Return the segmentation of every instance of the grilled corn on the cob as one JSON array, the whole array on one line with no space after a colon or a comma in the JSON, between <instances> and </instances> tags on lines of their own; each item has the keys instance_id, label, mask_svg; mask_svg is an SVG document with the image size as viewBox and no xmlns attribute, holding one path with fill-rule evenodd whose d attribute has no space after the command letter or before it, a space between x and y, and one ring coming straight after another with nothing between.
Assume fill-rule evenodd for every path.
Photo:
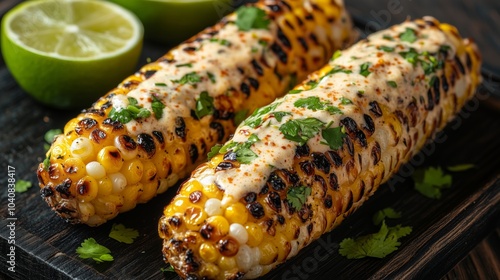
<instances>
[{"instance_id":1,"label":"grilled corn on the cob","mask_svg":"<svg viewBox=\"0 0 500 280\"><path fill-rule=\"evenodd\" d=\"M283 95L298 80L304 79L308 73L320 68L331 56L333 51L351 42L353 36L352 25L341 0L304 0L270 1L257 2L251 9L259 9L254 19L242 10L223 19L219 24L207 29L169 52L157 61L145 66L95 103L92 107L67 123L63 134L56 138L47 154L47 160L39 165L38 176L42 196L59 215L73 223L83 223L94 226L104 223L121 212L127 211L161 193L191 172L205 157L206 153L214 144L225 141L235 130L237 119Z\"/></svg>"},{"instance_id":2,"label":"grilled corn on the cob","mask_svg":"<svg viewBox=\"0 0 500 280\"><path fill-rule=\"evenodd\" d=\"M297 254L299 250L335 227L377 190L403 163L407 161L438 131L443 128L473 94L480 80L480 59L475 45L467 39L463 40L454 27L427 17L413 22L406 22L370 36L349 49L335 55L335 59L287 95L256 111L238 127L233 138L219 149L209 161L196 169L189 180L182 185L177 195L165 209L159 224L159 236L164 239L163 252L166 259L181 276L191 279L222 279L253 278L263 275L279 264Z\"/></svg>"}]
</instances>

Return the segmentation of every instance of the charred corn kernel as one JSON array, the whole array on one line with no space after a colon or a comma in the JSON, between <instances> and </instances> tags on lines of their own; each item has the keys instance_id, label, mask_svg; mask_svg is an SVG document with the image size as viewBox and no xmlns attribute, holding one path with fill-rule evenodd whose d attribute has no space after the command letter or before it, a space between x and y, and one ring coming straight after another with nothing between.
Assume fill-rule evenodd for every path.
<instances>
[{"instance_id":1,"label":"charred corn kernel","mask_svg":"<svg viewBox=\"0 0 500 280\"><path fill-rule=\"evenodd\" d=\"M97 156L97 161L103 166L107 173L113 173L118 172L121 168L123 164L123 158L122 160L121 154L117 148L113 146L107 146L100 150Z\"/></svg>"},{"instance_id":2,"label":"charred corn kernel","mask_svg":"<svg viewBox=\"0 0 500 280\"><path fill-rule=\"evenodd\" d=\"M124 174L118 173L112 173L114 174L109 174L108 176L112 182L113 186L113 193L118 194L122 192L125 188L127 186L127 182L125 176L122 175Z\"/></svg>"},{"instance_id":3,"label":"charred corn kernel","mask_svg":"<svg viewBox=\"0 0 500 280\"><path fill-rule=\"evenodd\" d=\"M298 238L298 234L300 231L300 222L299 220L294 218L295 219L291 219L285 224L285 228L283 233L286 237L287 240L292 240L296 239L297 236Z\"/></svg>"},{"instance_id":4,"label":"charred corn kernel","mask_svg":"<svg viewBox=\"0 0 500 280\"><path fill-rule=\"evenodd\" d=\"M207 219L205 224L202 229L202 237L205 233L205 236L212 240L217 240L225 236L229 233L229 224L226 219L222 216L212 216Z\"/></svg>"},{"instance_id":5,"label":"charred corn kernel","mask_svg":"<svg viewBox=\"0 0 500 280\"><path fill-rule=\"evenodd\" d=\"M64 165L64 170L69 178L73 180L77 180L85 175L86 170L85 165L81 159L77 158L69 158L64 161L63 167Z\"/></svg>"},{"instance_id":6,"label":"charred corn kernel","mask_svg":"<svg viewBox=\"0 0 500 280\"><path fill-rule=\"evenodd\" d=\"M207 185L204 185L203 188L203 195L207 197L208 198L216 198L220 200L222 198L222 194L223 194L221 190L219 190L215 184L211 184Z\"/></svg>"},{"instance_id":7,"label":"charred corn kernel","mask_svg":"<svg viewBox=\"0 0 500 280\"><path fill-rule=\"evenodd\" d=\"M209 243L202 243L199 249L199 253L202 259L207 262L216 262L220 256L220 254L213 244Z\"/></svg>"},{"instance_id":8,"label":"charred corn kernel","mask_svg":"<svg viewBox=\"0 0 500 280\"><path fill-rule=\"evenodd\" d=\"M143 176L144 172L144 167L140 159L133 159L135 160L126 161L124 162L122 167L121 172L125 177L127 179L127 183L132 185L140 181Z\"/></svg>"},{"instance_id":9,"label":"charred corn kernel","mask_svg":"<svg viewBox=\"0 0 500 280\"><path fill-rule=\"evenodd\" d=\"M50 149L51 157L58 158L67 158L68 155L70 155L71 151L67 149L67 146L63 145L55 145Z\"/></svg>"},{"instance_id":10,"label":"charred corn kernel","mask_svg":"<svg viewBox=\"0 0 500 280\"><path fill-rule=\"evenodd\" d=\"M76 186L77 198L82 201L86 201L87 202L93 200L96 196L98 192L98 184L96 180L90 176L85 176L77 182Z\"/></svg>"},{"instance_id":11,"label":"charred corn kernel","mask_svg":"<svg viewBox=\"0 0 500 280\"><path fill-rule=\"evenodd\" d=\"M123 203L123 197L120 195L106 195L100 197L95 200L92 201L92 204L94 204L96 214L99 214L101 216L108 216L117 215L120 208L122 207Z\"/></svg>"},{"instance_id":12,"label":"charred corn kernel","mask_svg":"<svg viewBox=\"0 0 500 280\"><path fill-rule=\"evenodd\" d=\"M200 274L209 279L214 279L220 272L219 268L214 264L210 263L209 263L200 270Z\"/></svg>"},{"instance_id":13,"label":"charred corn kernel","mask_svg":"<svg viewBox=\"0 0 500 280\"><path fill-rule=\"evenodd\" d=\"M260 257L259 264L263 265L267 265L271 264L276 261L277 257L278 259L279 250L277 246L277 244L275 244L271 241L267 240L264 240L258 247L260 251Z\"/></svg>"},{"instance_id":14,"label":"charred corn kernel","mask_svg":"<svg viewBox=\"0 0 500 280\"><path fill-rule=\"evenodd\" d=\"M113 191L113 181L107 176L100 179L99 178L98 185L98 194L99 196L103 196L111 194Z\"/></svg>"},{"instance_id":15,"label":"charred corn kernel","mask_svg":"<svg viewBox=\"0 0 500 280\"><path fill-rule=\"evenodd\" d=\"M73 156L76 157L80 158L84 161L85 161L93 155L94 151L93 146L91 142L88 138L81 137L77 137L72 143L70 147L70 151ZM57 145L53 146L57 148Z\"/></svg>"},{"instance_id":16,"label":"charred corn kernel","mask_svg":"<svg viewBox=\"0 0 500 280\"><path fill-rule=\"evenodd\" d=\"M192 207L187 208L184 214L184 218L185 224L188 229L193 231L198 230L201 228L202 224L207 218L207 214L199 207L195 206L190 206Z\"/></svg>"},{"instance_id":17,"label":"charred corn kernel","mask_svg":"<svg viewBox=\"0 0 500 280\"><path fill-rule=\"evenodd\" d=\"M210 198L205 202L205 206L204 208L206 213L210 216L218 215L222 214L223 211L221 206L221 202L219 199L215 198Z\"/></svg>"},{"instance_id":18,"label":"charred corn kernel","mask_svg":"<svg viewBox=\"0 0 500 280\"><path fill-rule=\"evenodd\" d=\"M222 256L221 257L218 262L218 264L219 268L225 271L230 271L238 266L235 258L234 257L230 257Z\"/></svg>"},{"instance_id":19,"label":"charred corn kernel","mask_svg":"<svg viewBox=\"0 0 500 280\"><path fill-rule=\"evenodd\" d=\"M138 199L142 192L142 187L143 185L141 183L137 183L133 185L130 185L126 188L123 190L122 194L124 201L124 202L120 210L120 212L125 212L131 209L135 208L135 207L137 203Z\"/></svg>"},{"instance_id":20,"label":"charred corn kernel","mask_svg":"<svg viewBox=\"0 0 500 280\"><path fill-rule=\"evenodd\" d=\"M148 201L153 197L156 195L156 191L158 186L158 182L154 181L153 182L145 183L143 183L143 190L141 193L139 198L138 203L144 203Z\"/></svg>"},{"instance_id":21,"label":"charred corn kernel","mask_svg":"<svg viewBox=\"0 0 500 280\"><path fill-rule=\"evenodd\" d=\"M235 116L246 115L282 96L297 82L305 78L310 72L319 68L330 59L334 51L348 44L353 40L352 24L341 2L333 3L322 0L278 2L270 6L263 0L254 5L264 10L269 20L268 28L241 30L234 24L237 15L233 14L218 24L203 31L194 38L181 44L170 51L157 61L143 67L65 125L63 137L58 137L52 146L50 164L60 163L68 158L79 158L86 164L95 161L102 165L108 177L112 174L121 173L127 184L114 184L113 193L120 193L139 182L145 185L153 181L157 183L156 194L162 193L182 179L187 177L206 157L207 152L216 144L225 142L233 133L238 125ZM46 188L44 199L60 216L72 223L85 223L77 206L75 194L60 194L55 190L65 178L51 179L42 162L37 170L41 189ZM138 119L118 118L116 112L138 102L137 106L148 110L152 115ZM213 99L213 112L202 117L181 112L197 112L197 102L206 90ZM203 207L208 198L216 198L222 201L222 208L226 207L222 198L222 192L211 185L197 201L194 193L194 203ZM143 167L142 177L123 166L120 161L129 161L139 160ZM215 156L205 168L214 168L225 161L222 156ZM166 105L161 116L151 111L156 101ZM80 177L72 177L74 183L89 174L99 180L102 173L90 171ZM153 197L149 193L138 196L138 202L145 202ZM186 83L182 82L188 74L200 78ZM96 221L104 221L116 214L107 215L88 224L96 225ZM128 210L133 203L127 202L121 211ZM107 151L112 149L120 157L115 157ZM53 156L65 153L64 158ZM326 5L334 7L325 11ZM188 64L192 67L176 67Z\"/></svg>"},{"instance_id":22,"label":"charred corn kernel","mask_svg":"<svg viewBox=\"0 0 500 280\"><path fill-rule=\"evenodd\" d=\"M243 204L238 202L227 207L224 214L227 220L231 223L245 224L247 221L249 213L248 212L246 208Z\"/></svg>"},{"instance_id":23,"label":"charred corn kernel","mask_svg":"<svg viewBox=\"0 0 500 280\"><path fill-rule=\"evenodd\" d=\"M264 235L262 229L259 225L255 223L250 222L245 225L245 228L248 234L248 238L247 243L248 245L253 247L257 246L262 242Z\"/></svg>"},{"instance_id":24,"label":"charred corn kernel","mask_svg":"<svg viewBox=\"0 0 500 280\"><path fill-rule=\"evenodd\" d=\"M187 182L186 183L186 187L180 190L182 195L189 196L189 194L190 194L195 191L202 191L203 189L203 185L197 180L191 180Z\"/></svg>"},{"instance_id":25,"label":"charred corn kernel","mask_svg":"<svg viewBox=\"0 0 500 280\"><path fill-rule=\"evenodd\" d=\"M91 161L93 162L89 162L85 167L85 169L88 175L93 177L96 179L100 179L106 176L106 171L102 165L99 162L95 161Z\"/></svg>"},{"instance_id":26,"label":"charred corn kernel","mask_svg":"<svg viewBox=\"0 0 500 280\"><path fill-rule=\"evenodd\" d=\"M229 235L235 239L241 244L246 244L248 240L248 234L246 229L242 225L237 223L234 223L230 225L229 230Z\"/></svg>"}]
</instances>

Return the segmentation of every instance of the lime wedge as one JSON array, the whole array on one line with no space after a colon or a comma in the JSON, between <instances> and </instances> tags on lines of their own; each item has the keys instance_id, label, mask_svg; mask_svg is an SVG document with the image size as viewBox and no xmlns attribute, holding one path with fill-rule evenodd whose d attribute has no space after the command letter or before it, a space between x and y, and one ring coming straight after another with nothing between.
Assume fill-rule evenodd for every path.
<instances>
[{"instance_id":1,"label":"lime wedge","mask_svg":"<svg viewBox=\"0 0 500 280\"><path fill-rule=\"evenodd\" d=\"M1 34L2 42L2 53L7 66L19 85L27 92L40 102L56 108L70 108L87 106L119 83L124 78L135 70L142 46L143 30L142 25L135 15L115 4L103 1L81 0L69 1L25 1L11 10L3 17Z\"/></svg>"}]
</instances>

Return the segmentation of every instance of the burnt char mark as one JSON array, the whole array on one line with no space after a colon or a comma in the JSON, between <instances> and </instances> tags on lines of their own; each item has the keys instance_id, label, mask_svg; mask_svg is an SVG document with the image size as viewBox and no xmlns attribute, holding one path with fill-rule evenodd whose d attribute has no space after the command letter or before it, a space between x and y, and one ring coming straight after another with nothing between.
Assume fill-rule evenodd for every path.
<instances>
[{"instance_id":1,"label":"burnt char mark","mask_svg":"<svg viewBox=\"0 0 500 280\"><path fill-rule=\"evenodd\" d=\"M149 158L150 158L155 154L156 150L156 146L153 138L151 135L143 133L140 133L137 138L137 142L140 148L144 150L147 153L148 157Z\"/></svg>"},{"instance_id":2,"label":"burnt char mark","mask_svg":"<svg viewBox=\"0 0 500 280\"><path fill-rule=\"evenodd\" d=\"M200 264L195 261L195 259L193 251L190 249L189 248L186 252L185 260L185 264L187 267L187 271L191 272L194 271L198 270Z\"/></svg>"},{"instance_id":3,"label":"burnt char mark","mask_svg":"<svg viewBox=\"0 0 500 280\"><path fill-rule=\"evenodd\" d=\"M377 117L379 117L383 114L381 109L377 101L373 101L369 103L370 107L370 112L371 112Z\"/></svg>"},{"instance_id":4,"label":"burnt char mark","mask_svg":"<svg viewBox=\"0 0 500 280\"><path fill-rule=\"evenodd\" d=\"M102 111L105 109L99 108L101 109L92 108L88 108L90 109L86 109L82 110L82 113L92 114L100 116L104 116L106 114Z\"/></svg>"},{"instance_id":5,"label":"burnt char mark","mask_svg":"<svg viewBox=\"0 0 500 280\"><path fill-rule=\"evenodd\" d=\"M309 48L306 41L303 37L298 37L298 40L299 42L303 48L305 52L307 52Z\"/></svg>"},{"instance_id":6,"label":"burnt char mark","mask_svg":"<svg viewBox=\"0 0 500 280\"><path fill-rule=\"evenodd\" d=\"M240 88L241 92L245 94L247 96L251 95L250 94L250 87L247 85L249 84L247 84L243 82L242 84L241 82Z\"/></svg>"},{"instance_id":7,"label":"burnt char mark","mask_svg":"<svg viewBox=\"0 0 500 280\"><path fill-rule=\"evenodd\" d=\"M145 74L143 74L145 79L149 79L152 76L158 71L156 70L148 70L143 73Z\"/></svg>"},{"instance_id":8,"label":"burnt char mark","mask_svg":"<svg viewBox=\"0 0 500 280\"><path fill-rule=\"evenodd\" d=\"M318 46L319 44L319 42L315 34L311 33L309 37L313 42L314 44Z\"/></svg>"},{"instance_id":9,"label":"burnt char mark","mask_svg":"<svg viewBox=\"0 0 500 280\"><path fill-rule=\"evenodd\" d=\"M259 219L263 217L265 213L264 210L263 206L258 202L254 202L252 203L251 203L246 206L248 210L255 219Z\"/></svg>"},{"instance_id":10,"label":"burnt char mark","mask_svg":"<svg viewBox=\"0 0 500 280\"><path fill-rule=\"evenodd\" d=\"M77 182L76 189L78 194L81 195L85 195L89 192L90 186L90 182L86 180L81 180Z\"/></svg>"},{"instance_id":11,"label":"burnt char mark","mask_svg":"<svg viewBox=\"0 0 500 280\"><path fill-rule=\"evenodd\" d=\"M263 70L262 68L257 60L253 59L251 62L252 65L254 69L259 76L262 76L263 74Z\"/></svg>"},{"instance_id":12,"label":"burnt char mark","mask_svg":"<svg viewBox=\"0 0 500 280\"><path fill-rule=\"evenodd\" d=\"M359 130L358 130L355 135L356 138L360 145L364 148L368 147L367 146L367 140L366 136L363 131Z\"/></svg>"},{"instance_id":13,"label":"burnt char mark","mask_svg":"<svg viewBox=\"0 0 500 280\"><path fill-rule=\"evenodd\" d=\"M63 197L63 198L67 198L71 196L70 188L72 183L72 180L68 178L69 179L66 179L60 184L55 187L55 190L60 193Z\"/></svg>"},{"instance_id":14,"label":"burnt char mark","mask_svg":"<svg viewBox=\"0 0 500 280\"><path fill-rule=\"evenodd\" d=\"M359 197L357 201L358 201L364 196L365 192L365 190L366 186L364 181L362 180L361 180L359 188L360 188L360 192Z\"/></svg>"},{"instance_id":15,"label":"burnt char mark","mask_svg":"<svg viewBox=\"0 0 500 280\"><path fill-rule=\"evenodd\" d=\"M446 94L449 88L448 82L444 73L441 77L441 82L442 88L445 93Z\"/></svg>"},{"instance_id":16,"label":"burnt char mark","mask_svg":"<svg viewBox=\"0 0 500 280\"><path fill-rule=\"evenodd\" d=\"M137 86L140 82L137 80L129 80L122 85L125 88L129 89Z\"/></svg>"},{"instance_id":17,"label":"burnt char mark","mask_svg":"<svg viewBox=\"0 0 500 280\"><path fill-rule=\"evenodd\" d=\"M285 219L284 216L280 215L277 215L277 220L280 225L283 225L285 223Z\"/></svg>"},{"instance_id":18,"label":"burnt char mark","mask_svg":"<svg viewBox=\"0 0 500 280\"><path fill-rule=\"evenodd\" d=\"M163 144L164 142L164 138L162 132L158 131L153 131L152 133L160 144Z\"/></svg>"},{"instance_id":19,"label":"burnt char mark","mask_svg":"<svg viewBox=\"0 0 500 280\"><path fill-rule=\"evenodd\" d=\"M107 135L103 130L96 128L98 129L94 129L90 134L90 139L99 144L99 143L107 137Z\"/></svg>"},{"instance_id":20,"label":"burnt char mark","mask_svg":"<svg viewBox=\"0 0 500 280\"><path fill-rule=\"evenodd\" d=\"M350 137L344 137L344 139L343 137L344 143L347 147L348 153L352 156L354 156L354 146L352 141L351 141Z\"/></svg>"},{"instance_id":21,"label":"burnt char mark","mask_svg":"<svg viewBox=\"0 0 500 280\"><path fill-rule=\"evenodd\" d=\"M325 180L322 176L318 175L315 175L314 177L314 181L318 183L320 185L323 192L323 195L326 194L327 190L327 185Z\"/></svg>"},{"instance_id":22,"label":"burnt char mark","mask_svg":"<svg viewBox=\"0 0 500 280\"><path fill-rule=\"evenodd\" d=\"M303 205L301 209L298 212L299 217L303 223L310 219L312 216L312 211L310 207L310 205Z\"/></svg>"},{"instance_id":23,"label":"burnt char mark","mask_svg":"<svg viewBox=\"0 0 500 280\"><path fill-rule=\"evenodd\" d=\"M273 171L267 181L267 183L270 187L276 191L281 191L285 189L286 188L286 184L285 183L282 179L277 173L276 171Z\"/></svg>"},{"instance_id":24,"label":"burnt char mark","mask_svg":"<svg viewBox=\"0 0 500 280\"><path fill-rule=\"evenodd\" d=\"M465 52L466 56L466 65L468 69L472 69L472 62L469 52Z\"/></svg>"},{"instance_id":25,"label":"burnt char mark","mask_svg":"<svg viewBox=\"0 0 500 280\"><path fill-rule=\"evenodd\" d=\"M369 115L365 114L363 115L365 123L364 129L371 135L375 132L375 125L373 120Z\"/></svg>"},{"instance_id":26,"label":"burnt char mark","mask_svg":"<svg viewBox=\"0 0 500 280\"><path fill-rule=\"evenodd\" d=\"M275 5L267 5L267 6L271 11L276 13L277 12L281 11L281 7L279 5L273 4Z\"/></svg>"},{"instance_id":27,"label":"burnt char mark","mask_svg":"<svg viewBox=\"0 0 500 280\"><path fill-rule=\"evenodd\" d=\"M291 171L284 169L281 170L281 171L284 178L287 182L293 185L294 185L298 184L300 180L299 176L295 173L292 173Z\"/></svg>"},{"instance_id":28,"label":"burnt char mark","mask_svg":"<svg viewBox=\"0 0 500 280\"><path fill-rule=\"evenodd\" d=\"M333 205L333 203L332 196L329 194L327 194L326 197L325 196L323 203L324 201L324 206L326 209L330 209Z\"/></svg>"},{"instance_id":29,"label":"burnt char mark","mask_svg":"<svg viewBox=\"0 0 500 280\"><path fill-rule=\"evenodd\" d=\"M277 36L278 38L285 47L289 49L291 48L291 44L289 40L283 32L281 28L278 28L277 32Z\"/></svg>"},{"instance_id":30,"label":"burnt char mark","mask_svg":"<svg viewBox=\"0 0 500 280\"><path fill-rule=\"evenodd\" d=\"M346 117L339 122L346 128L348 133L351 134L357 133L358 129L357 125L353 118L348 117Z\"/></svg>"},{"instance_id":31,"label":"burnt char mark","mask_svg":"<svg viewBox=\"0 0 500 280\"><path fill-rule=\"evenodd\" d=\"M299 158L302 157L308 156L310 152L309 146L306 144L305 144L301 146L297 146L295 153L295 156Z\"/></svg>"},{"instance_id":32,"label":"burnt char mark","mask_svg":"<svg viewBox=\"0 0 500 280\"><path fill-rule=\"evenodd\" d=\"M196 47L187 47L183 48L183 51L188 52L186 53L192 54L196 51Z\"/></svg>"},{"instance_id":33,"label":"burnt char mark","mask_svg":"<svg viewBox=\"0 0 500 280\"><path fill-rule=\"evenodd\" d=\"M241 73L239 74L244 75L244 69L240 67L237 67L237 70Z\"/></svg>"},{"instance_id":34,"label":"burnt char mark","mask_svg":"<svg viewBox=\"0 0 500 280\"><path fill-rule=\"evenodd\" d=\"M190 193L188 199L189 197L189 200L193 203L197 203L201 199L203 195L201 191L194 191Z\"/></svg>"},{"instance_id":35,"label":"burnt char mark","mask_svg":"<svg viewBox=\"0 0 500 280\"><path fill-rule=\"evenodd\" d=\"M455 56L455 60L456 64L459 69L459 71L463 74L461 75L465 75L465 69L459 57L457 56Z\"/></svg>"},{"instance_id":36,"label":"burnt char mark","mask_svg":"<svg viewBox=\"0 0 500 280\"><path fill-rule=\"evenodd\" d=\"M434 106L434 97L431 89L430 88L427 92L427 103L426 110L433 110Z\"/></svg>"},{"instance_id":37,"label":"burnt char mark","mask_svg":"<svg viewBox=\"0 0 500 280\"><path fill-rule=\"evenodd\" d=\"M371 151L371 155L373 159L373 164L375 165L380 161L381 157L381 148L379 143L377 142L375 142L375 144L372 149Z\"/></svg>"},{"instance_id":38,"label":"burnt char mark","mask_svg":"<svg viewBox=\"0 0 500 280\"><path fill-rule=\"evenodd\" d=\"M345 212L348 212L351 208L353 204L353 195L351 191L349 191L348 202L346 207Z\"/></svg>"},{"instance_id":39,"label":"burnt char mark","mask_svg":"<svg viewBox=\"0 0 500 280\"><path fill-rule=\"evenodd\" d=\"M311 176L314 174L314 168L313 164L309 161L304 161L299 163L300 168L306 175Z\"/></svg>"},{"instance_id":40,"label":"burnt char mark","mask_svg":"<svg viewBox=\"0 0 500 280\"><path fill-rule=\"evenodd\" d=\"M113 127L113 131L118 130L123 128L123 123L122 125L119 121L115 121L110 118L107 118L102 122L103 126Z\"/></svg>"},{"instance_id":41,"label":"burnt char mark","mask_svg":"<svg viewBox=\"0 0 500 280\"><path fill-rule=\"evenodd\" d=\"M219 142L223 140L224 138L225 133L224 132L224 128L221 123L215 122L211 122L210 124L210 128L213 129L215 129L217 133L217 139Z\"/></svg>"},{"instance_id":42,"label":"burnt char mark","mask_svg":"<svg viewBox=\"0 0 500 280\"><path fill-rule=\"evenodd\" d=\"M316 168L320 170L326 174L328 174L330 170L330 166L331 164L323 153L316 153L312 153L312 160L313 164Z\"/></svg>"},{"instance_id":43,"label":"burnt char mark","mask_svg":"<svg viewBox=\"0 0 500 280\"><path fill-rule=\"evenodd\" d=\"M250 77L251 78L248 78L250 85L256 90L258 90L259 86L259 84L258 80L255 79Z\"/></svg>"},{"instance_id":44,"label":"burnt char mark","mask_svg":"<svg viewBox=\"0 0 500 280\"><path fill-rule=\"evenodd\" d=\"M221 161L223 162L220 162L217 166L215 170L216 172L219 171L227 170L233 168L234 168L234 164L231 162L225 161Z\"/></svg>"},{"instance_id":45,"label":"burnt char mark","mask_svg":"<svg viewBox=\"0 0 500 280\"><path fill-rule=\"evenodd\" d=\"M250 203L251 203L255 202L257 198L257 194L254 192L251 192L247 193L247 194L244 199L247 204Z\"/></svg>"},{"instance_id":46,"label":"burnt char mark","mask_svg":"<svg viewBox=\"0 0 500 280\"><path fill-rule=\"evenodd\" d=\"M435 78L433 86L434 96L434 101L436 105L439 105L440 101L440 79L436 77L436 80Z\"/></svg>"},{"instance_id":47,"label":"burnt char mark","mask_svg":"<svg viewBox=\"0 0 500 280\"><path fill-rule=\"evenodd\" d=\"M333 151L328 151L327 154L327 156L330 160L336 167L340 167L342 164L342 158L337 152Z\"/></svg>"},{"instance_id":48,"label":"burnt char mark","mask_svg":"<svg viewBox=\"0 0 500 280\"><path fill-rule=\"evenodd\" d=\"M287 55L279 45L275 43L273 43L270 48L271 48L272 51L277 55L279 59L282 63L287 64Z\"/></svg>"},{"instance_id":49,"label":"burnt char mark","mask_svg":"<svg viewBox=\"0 0 500 280\"><path fill-rule=\"evenodd\" d=\"M338 178L336 174L335 173L331 173L329 176L329 183L332 190L338 191L339 189Z\"/></svg>"},{"instance_id":50,"label":"burnt char mark","mask_svg":"<svg viewBox=\"0 0 500 280\"><path fill-rule=\"evenodd\" d=\"M104 103L100 108L101 111L103 111L112 106L112 102L110 101L108 101Z\"/></svg>"},{"instance_id":51,"label":"burnt char mark","mask_svg":"<svg viewBox=\"0 0 500 280\"><path fill-rule=\"evenodd\" d=\"M266 201L269 205L274 211L279 212L281 211L281 200L280 195L276 192L271 191L266 198Z\"/></svg>"},{"instance_id":52,"label":"burnt char mark","mask_svg":"<svg viewBox=\"0 0 500 280\"><path fill-rule=\"evenodd\" d=\"M40 190L40 194L42 198L53 196L54 194L53 190L49 187L51 186L46 186Z\"/></svg>"},{"instance_id":53,"label":"burnt char mark","mask_svg":"<svg viewBox=\"0 0 500 280\"><path fill-rule=\"evenodd\" d=\"M168 219L168 223L174 228L177 228L181 226L182 225L182 221L179 217L175 216L173 216ZM201 193L202 192L198 191L199 192Z\"/></svg>"},{"instance_id":54,"label":"burnt char mark","mask_svg":"<svg viewBox=\"0 0 500 280\"><path fill-rule=\"evenodd\" d=\"M281 1L279 2L289 10L292 10L291 6L285 1Z\"/></svg>"},{"instance_id":55,"label":"burnt char mark","mask_svg":"<svg viewBox=\"0 0 500 280\"><path fill-rule=\"evenodd\" d=\"M97 125L97 121L95 119L89 118L84 118L77 123L79 124L75 127L75 131L79 134L80 134L84 131L82 130L89 130L95 126Z\"/></svg>"},{"instance_id":56,"label":"burnt char mark","mask_svg":"<svg viewBox=\"0 0 500 280\"><path fill-rule=\"evenodd\" d=\"M120 135L118 139L118 141L121 145L124 148L129 151L132 151L136 149L137 148L137 144L136 143L130 136L126 135Z\"/></svg>"},{"instance_id":57,"label":"burnt char mark","mask_svg":"<svg viewBox=\"0 0 500 280\"><path fill-rule=\"evenodd\" d=\"M236 161L237 159L237 154L235 153L236 152L230 151L225 154L224 153L223 160L230 161Z\"/></svg>"},{"instance_id":58,"label":"burnt char mark","mask_svg":"<svg viewBox=\"0 0 500 280\"><path fill-rule=\"evenodd\" d=\"M412 102L408 104L407 109L407 115L411 116L410 117L410 125L411 127L415 127L417 123L418 111L418 107L415 102Z\"/></svg>"},{"instance_id":59,"label":"burnt char mark","mask_svg":"<svg viewBox=\"0 0 500 280\"><path fill-rule=\"evenodd\" d=\"M234 113L223 109L224 110L218 110L216 109L213 114L214 118L220 120L229 120L234 118ZM194 112L193 110L192 112Z\"/></svg>"},{"instance_id":60,"label":"burnt char mark","mask_svg":"<svg viewBox=\"0 0 500 280\"><path fill-rule=\"evenodd\" d=\"M269 190L269 186L267 184L263 186L259 193L260 194L267 194Z\"/></svg>"},{"instance_id":61,"label":"burnt char mark","mask_svg":"<svg viewBox=\"0 0 500 280\"><path fill-rule=\"evenodd\" d=\"M189 153L191 161L194 164L197 160L199 156L199 154L197 146L195 144L191 144L189 148Z\"/></svg>"}]
</instances>

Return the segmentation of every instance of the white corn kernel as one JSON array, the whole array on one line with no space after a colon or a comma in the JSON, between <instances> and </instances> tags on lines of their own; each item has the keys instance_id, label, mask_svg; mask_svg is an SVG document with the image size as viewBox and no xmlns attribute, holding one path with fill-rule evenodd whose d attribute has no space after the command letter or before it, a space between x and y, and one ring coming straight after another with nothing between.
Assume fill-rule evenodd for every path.
<instances>
[{"instance_id":1,"label":"white corn kernel","mask_svg":"<svg viewBox=\"0 0 500 280\"><path fill-rule=\"evenodd\" d=\"M253 265L249 271L245 273L244 278L245 279L253 279L257 278L261 276L263 271L263 267L260 265L255 265L254 267Z\"/></svg>"},{"instance_id":2,"label":"white corn kernel","mask_svg":"<svg viewBox=\"0 0 500 280\"><path fill-rule=\"evenodd\" d=\"M236 255L236 259L239 269L245 272L249 270L251 268L254 261L252 258L253 256L252 251L249 246L245 245L243 245L239 247L238 252Z\"/></svg>"},{"instance_id":3,"label":"white corn kernel","mask_svg":"<svg viewBox=\"0 0 500 280\"><path fill-rule=\"evenodd\" d=\"M98 162L96 161L91 161L93 162L89 162L86 166L86 171L88 175L93 177L98 180L104 177L106 174L104 167Z\"/></svg>"},{"instance_id":4,"label":"white corn kernel","mask_svg":"<svg viewBox=\"0 0 500 280\"><path fill-rule=\"evenodd\" d=\"M160 183L158 188L156 192L158 194L165 192L169 187L168 182L168 180L166 179L160 179Z\"/></svg>"},{"instance_id":5,"label":"white corn kernel","mask_svg":"<svg viewBox=\"0 0 500 280\"><path fill-rule=\"evenodd\" d=\"M259 264L260 256L260 251L258 247L254 247L252 248L251 248L253 252L253 257L254 259L253 266L257 266Z\"/></svg>"},{"instance_id":6,"label":"white corn kernel","mask_svg":"<svg viewBox=\"0 0 500 280\"><path fill-rule=\"evenodd\" d=\"M223 211L222 210L221 206L221 202L219 199L215 198L211 198L207 200L205 204L205 212L210 216L221 215Z\"/></svg>"},{"instance_id":7,"label":"white corn kernel","mask_svg":"<svg viewBox=\"0 0 500 280\"><path fill-rule=\"evenodd\" d=\"M237 223L234 223L230 225L229 234L231 236L238 241L241 245L246 244L246 243L248 240L248 234L245 228L241 224Z\"/></svg>"},{"instance_id":8,"label":"white corn kernel","mask_svg":"<svg viewBox=\"0 0 500 280\"><path fill-rule=\"evenodd\" d=\"M132 150L125 148L120 142L120 136L116 136L114 142L115 147L119 149L124 160L130 160L137 157L138 151L138 149L137 148Z\"/></svg>"},{"instance_id":9,"label":"white corn kernel","mask_svg":"<svg viewBox=\"0 0 500 280\"><path fill-rule=\"evenodd\" d=\"M114 174L110 174L109 177L111 180L113 184L113 193L120 193L123 191L127 184L127 181L124 175L120 173L112 173Z\"/></svg>"},{"instance_id":10,"label":"white corn kernel","mask_svg":"<svg viewBox=\"0 0 500 280\"><path fill-rule=\"evenodd\" d=\"M72 143L70 147L70 151L73 156L81 158L85 158L93 153L93 146L91 140L87 138L81 137L75 139Z\"/></svg>"}]
</instances>

